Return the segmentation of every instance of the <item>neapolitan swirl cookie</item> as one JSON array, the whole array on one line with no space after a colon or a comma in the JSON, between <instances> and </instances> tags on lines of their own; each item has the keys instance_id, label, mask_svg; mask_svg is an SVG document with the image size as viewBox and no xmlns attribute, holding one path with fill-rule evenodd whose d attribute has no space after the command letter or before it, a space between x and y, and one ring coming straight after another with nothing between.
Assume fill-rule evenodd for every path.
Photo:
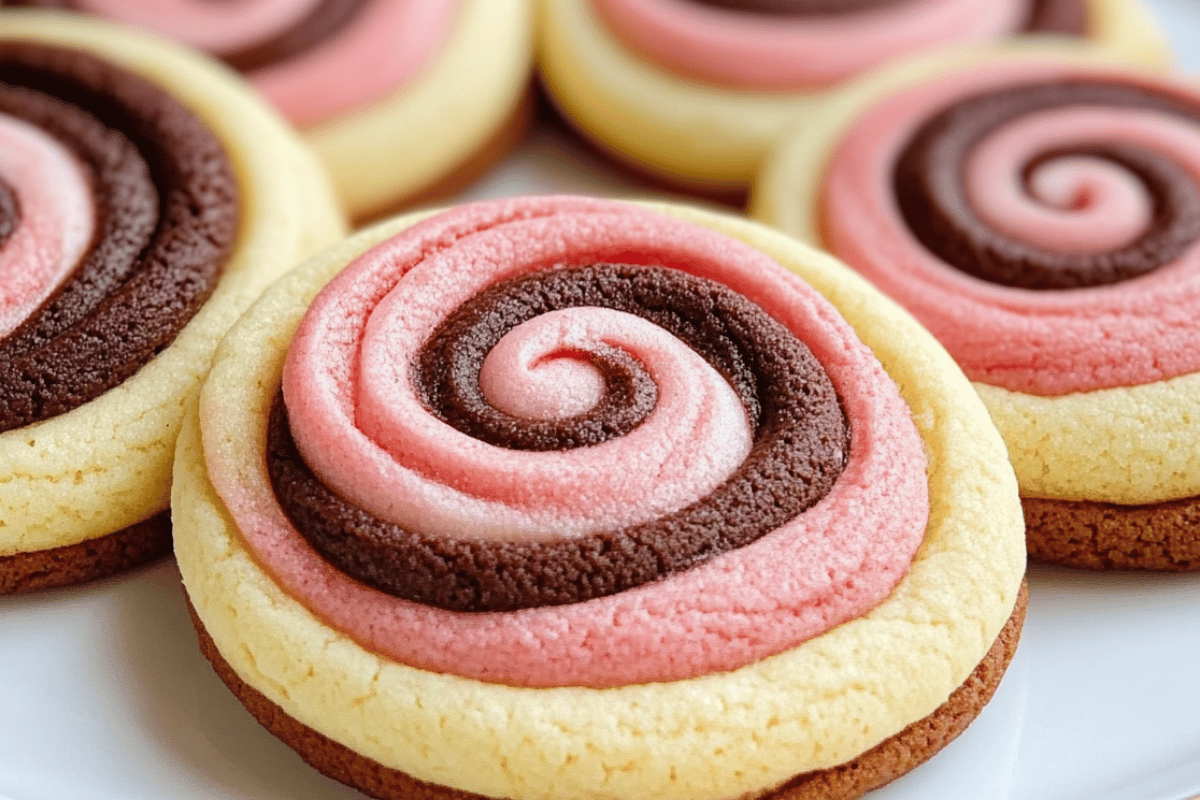
<instances>
[{"instance_id":1,"label":"neapolitan swirl cookie","mask_svg":"<svg viewBox=\"0 0 1200 800\"><path fill-rule=\"evenodd\" d=\"M170 554L169 485L174 446L185 397L199 384L218 340L260 290L294 264L343 235L344 223L328 181L297 137L245 86L205 59L105 24L53 14L0 16L0 368L0 593L25 591L86 581Z\"/></svg>"},{"instance_id":2,"label":"neapolitan swirl cookie","mask_svg":"<svg viewBox=\"0 0 1200 800\"><path fill-rule=\"evenodd\" d=\"M523 131L529 108L526 96L533 64L533 0L252 0L232 3L207 0L5 0L5 4L66 8L150 30L205 51L239 70L303 133L327 167L351 216L361 218L463 185L507 151Z\"/></svg>"},{"instance_id":3,"label":"neapolitan swirl cookie","mask_svg":"<svg viewBox=\"0 0 1200 800\"><path fill-rule=\"evenodd\" d=\"M1032 556L1086 568L1200 569L1200 316L1200 114L1200 91L1179 81L1041 54L997 57L978 54L911 64L869 82L828 119L783 145L765 169L753 202L753 214L830 249L915 314L943 343L975 383L1007 443L1022 489Z\"/></svg>"},{"instance_id":4,"label":"neapolitan swirl cookie","mask_svg":"<svg viewBox=\"0 0 1200 800\"><path fill-rule=\"evenodd\" d=\"M699 188L744 191L752 181L765 154L791 125L819 113L830 92L869 70L918 51L1016 35L1048 36L1065 44L1085 42L1114 57L1157 66L1167 60L1166 48L1140 0L722 0L542 0L538 68L555 103L585 135L622 159L673 182Z\"/></svg>"},{"instance_id":5,"label":"neapolitan swirl cookie","mask_svg":"<svg viewBox=\"0 0 1200 800\"><path fill-rule=\"evenodd\" d=\"M690 209L568 197L512 198L395 219L367 229L310 261L272 287L226 337L180 441L173 498L177 557L204 651L228 685L260 721L320 770L378 797L609 798L856 797L924 761L962 730L991 696L1016 645L1024 613L1022 520L1014 475L986 410L950 357L912 318L834 260L754 222Z\"/></svg>"}]
</instances>

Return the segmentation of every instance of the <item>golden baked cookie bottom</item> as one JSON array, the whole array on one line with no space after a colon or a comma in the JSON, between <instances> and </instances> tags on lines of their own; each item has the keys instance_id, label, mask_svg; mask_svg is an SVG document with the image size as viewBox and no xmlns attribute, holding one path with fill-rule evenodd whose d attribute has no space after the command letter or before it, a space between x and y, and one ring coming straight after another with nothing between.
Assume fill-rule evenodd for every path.
<instances>
[{"instance_id":1,"label":"golden baked cookie bottom","mask_svg":"<svg viewBox=\"0 0 1200 800\"><path fill-rule=\"evenodd\" d=\"M166 348L128 380L76 409L44 421L0 433L0 462L6 469L0 488L0 555L13 573L35 571L46 553L79 554L127 546L89 544L154 517L168 507L174 445L187 399L206 373L214 347L237 317L268 284L294 264L343 235L345 223L325 175L300 140L231 73L180 48L117 26L69 15L6 9L0 20L0 40L19 39L82 48L150 78L184 103L217 134L229 153L241 194L242 214L235 246L215 292ZM88 574L77 564L70 569L76 575Z\"/></svg>"},{"instance_id":2,"label":"golden baked cookie bottom","mask_svg":"<svg viewBox=\"0 0 1200 800\"><path fill-rule=\"evenodd\" d=\"M726 193L749 187L768 152L790 128L823 113L827 104L838 96L844 84L825 90L789 92L756 92L727 89L677 75L632 52L605 26L588 0L541 0L538 63L540 75L558 107L588 138L630 164L679 186ZM1092 28L1089 40L1099 54L1156 67L1167 63L1167 50L1145 8L1129 0L1088 0Z\"/></svg>"},{"instance_id":3,"label":"golden baked cookie bottom","mask_svg":"<svg viewBox=\"0 0 1200 800\"><path fill-rule=\"evenodd\" d=\"M799 775L760 796L772 800L851 800L893 781L934 756L966 729L993 697L1016 651L1027 610L1028 588L1023 581L1014 611L984 658L963 683L935 711L847 763L835 767ZM381 800L486 800L483 796L420 781L403 772L383 766L304 725L243 680L223 658L189 602L188 608L201 650L220 679L263 727L298 753L305 762L323 774Z\"/></svg>"},{"instance_id":4,"label":"golden baked cookie bottom","mask_svg":"<svg viewBox=\"0 0 1200 800\"><path fill-rule=\"evenodd\" d=\"M148 564L170 555L172 542L169 512L163 511L147 520L102 537L46 550L16 553L0 557L0 595L28 593L93 581Z\"/></svg>"},{"instance_id":5,"label":"golden baked cookie bottom","mask_svg":"<svg viewBox=\"0 0 1200 800\"><path fill-rule=\"evenodd\" d=\"M1200 496L1155 504L1127 506L1110 503L1029 498L1022 499L1027 528L1027 540L1030 557L1040 561L1073 567L1100 570L1200 571Z\"/></svg>"}]
</instances>

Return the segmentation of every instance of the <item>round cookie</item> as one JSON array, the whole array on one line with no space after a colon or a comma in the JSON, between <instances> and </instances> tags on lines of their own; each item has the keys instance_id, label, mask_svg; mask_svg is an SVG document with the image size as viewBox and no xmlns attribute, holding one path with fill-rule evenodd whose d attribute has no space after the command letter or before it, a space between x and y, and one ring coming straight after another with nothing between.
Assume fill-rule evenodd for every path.
<instances>
[{"instance_id":1,"label":"round cookie","mask_svg":"<svg viewBox=\"0 0 1200 800\"><path fill-rule=\"evenodd\" d=\"M1195 158L1200 91L1182 82L1053 53L974 53L926 60L881 73L847 96L828 117L782 144L767 163L752 195L751 213L841 257L916 315L950 350L982 396L1007 443L1024 499L1030 554L1047 561L1089 568L1200 569L1200 543L1195 523L1200 507L1200 457L1196 448L1200 332L1193 309L1200 287L1197 253L1200 165Z\"/></svg>"},{"instance_id":2,"label":"round cookie","mask_svg":"<svg viewBox=\"0 0 1200 800\"><path fill-rule=\"evenodd\" d=\"M271 288L225 339L179 443L173 497L177 558L204 647L221 675L260 720L322 770L375 796L716 798L773 792L781 798L836 785L849 798L900 775L941 747L986 701L1012 651L1022 618L1023 527L1014 477L987 411L947 354L912 319L835 261L752 222L681 207L555 197L519 198L394 219L365 230L308 262Z\"/></svg>"},{"instance_id":3,"label":"round cookie","mask_svg":"<svg viewBox=\"0 0 1200 800\"><path fill-rule=\"evenodd\" d=\"M1168 54L1145 8L1134 0L1059 0L980 3L969 0L898 0L851 3L721 3L713 0L543 0L539 40L538 69L556 105L585 135L622 159L671 182L705 190L743 191L750 185L764 156L788 128L821 112L831 93L858 74L916 50L1009 35L1020 30L1048 35L1067 46L1081 31L1090 45L1115 58L1153 65L1165 63Z\"/></svg>"},{"instance_id":4,"label":"round cookie","mask_svg":"<svg viewBox=\"0 0 1200 800\"><path fill-rule=\"evenodd\" d=\"M344 232L344 223L327 179L305 147L242 84L200 57L108 25L53 14L21 13L0 18L0 124L3 128L0 266L0 534L0 592L28 591L91 580L170 553L168 504L171 462L185 399L206 372L213 348L235 319L270 281Z\"/></svg>"},{"instance_id":5,"label":"round cookie","mask_svg":"<svg viewBox=\"0 0 1200 800\"><path fill-rule=\"evenodd\" d=\"M9 0L8 4L67 8L152 30L218 56L243 73L304 135L326 166L349 214L356 219L379 215L389 209L456 190L504 154L524 130L532 108L527 95L532 67L534 30L532 0L286 0L227 3L187 0L132 2L125 0Z\"/></svg>"}]
</instances>

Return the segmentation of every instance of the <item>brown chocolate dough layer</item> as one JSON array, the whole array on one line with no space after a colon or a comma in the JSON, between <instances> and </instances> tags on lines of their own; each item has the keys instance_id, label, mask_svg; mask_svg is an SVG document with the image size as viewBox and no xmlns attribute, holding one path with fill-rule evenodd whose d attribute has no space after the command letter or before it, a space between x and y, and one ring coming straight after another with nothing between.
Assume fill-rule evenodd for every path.
<instances>
[{"instance_id":1,"label":"brown chocolate dough layer","mask_svg":"<svg viewBox=\"0 0 1200 800\"><path fill-rule=\"evenodd\" d=\"M754 431L753 452L726 482L692 505L647 523L576 538L535 543L491 542L426 535L378 519L346 502L316 479L300 457L291 436L282 402L277 402L269 425L267 461L277 498L294 525L328 561L352 577L395 596L457 611L497 611L578 602L623 591L693 566L755 540L786 523L825 496L844 467L849 449L848 423L829 378L806 346L759 308L721 285L674 270L623 265L595 265L544 272L498 284L449 319L418 356L413 379L439 416L469 433L482 429L485 440L498 446L529 446L545 449L554 431L521 432L519 419L496 425L478 408L477 369L487 348L511 328L540 313L559 308L599 306L637 314L672 332L721 372L741 398ZM612 403L564 424L560 447L577 447L604 440L607 421L626 418L622 392L609 392ZM628 409L629 419L644 414L636 398Z\"/></svg>"},{"instance_id":2,"label":"brown chocolate dough layer","mask_svg":"<svg viewBox=\"0 0 1200 800\"><path fill-rule=\"evenodd\" d=\"M303 17L290 26L267 39L233 52L214 54L236 69L245 72L287 60L317 47L349 25L361 11L362 7L373 0L321 0ZM20 6L65 9L87 13L76 0L0 0L0 6Z\"/></svg>"},{"instance_id":3,"label":"brown chocolate dough layer","mask_svg":"<svg viewBox=\"0 0 1200 800\"><path fill-rule=\"evenodd\" d=\"M12 429L62 414L91 400L129 377L169 345L213 291L234 244L239 216L237 180L222 143L192 112L150 81L87 53L49 45L8 41L0 51L0 110L36 125L71 149L92 172L98 232L76 270L32 316L0 342L0 430Z\"/></svg>"},{"instance_id":4,"label":"brown chocolate dough layer","mask_svg":"<svg viewBox=\"0 0 1200 800\"><path fill-rule=\"evenodd\" d=\"M1112 82L1075 80L1043 84L1029 84L980 94L962 100L934 115L919 129L901 152L893 174L893 186L901 213L915 237L940 260L978 278L1000 284L1031 289L1065 289L1110 284L1142 275L1175 259L1200 237L1200 190L1185 169L1167 157L1135 145L1091 142L1087 131L1081 131L1081 147L1056 149L1038 155L1025 168L1026 176L1045 159L1074 154L1106 159L1119 165L1142 181L1153 202L1152 223L1136 241L1119 249L1097 254L1069 254L1029 245L992 228L975 214L964 192L962 167L974 146L994 130L1022 116L1047 110L1077 106L1093 106L1151 111L1200 125L1200 108L1174 96L1147 88Z\"/></svg>"},{"instance_id":5,"label":"brown chocolate dough layer","mask_svg":"<svg viewBox=\"0 0 1200 800\"><path fill-rule=\"evenodd\" d=\"M884 10L894 6L903 6L912 0L694 0L707 4L747 12L775 15L812 16L835 16ZM1033 0L1028 16L1021 27L1021 31L1069 34L1083 37L1087 32L1087 12L1084 0Z\"/></svg>"}]
</instances>

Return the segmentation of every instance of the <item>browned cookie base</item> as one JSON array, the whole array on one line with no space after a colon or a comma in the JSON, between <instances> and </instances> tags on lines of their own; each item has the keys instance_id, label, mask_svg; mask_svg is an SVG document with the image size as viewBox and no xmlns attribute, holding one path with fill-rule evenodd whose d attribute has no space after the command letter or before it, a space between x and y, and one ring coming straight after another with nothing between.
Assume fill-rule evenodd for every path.
<instances>
[{"instance_id":1,"label":"browned cookie base","mask_svg":"<svg viewBox=\"0 0 1200 800\"><path fill-rule=\"evenodd\" d=\"M170 554L172 546L170 514L165 511L149 519L103 537L52 549L0 556L0 594L24 593L84 583L147 564Z\"/></svg>"},{"instance_id":2,"label":"browned cookie base","mask_svg":"<svg viewBox=\"0 0 1200 800\"><path fill-rule=\"evenodd\" d=\"M852 800L897 778L929 759L965 730L992 697L1017 648L1027 606L1027 586L1023 580L1014 611L980 664L937 710L848 763L835 768L799 775L763 797L773 800ZM318 771L380 800L487 800L482 796L420 781L402 772L386 767L351 750L299 722L240 678L222 657L189 602L189 609L202 651L224 683L263 726L289 746Z\"/></svg>"},{"instance_id":3,"label":"browned cookie base","mask_svg":"<svg viewBox=\"0 0 1200 800\"><path fill-rule=\"evenodd\" d=\"M1200 571L1200 496L1154 504L1130 506L1099 502L1030 498L1022 498L1027 530L1027 545L1030 556L1038 560L1065 566L1097 570Z\"/></svg>"}]
</instances>

